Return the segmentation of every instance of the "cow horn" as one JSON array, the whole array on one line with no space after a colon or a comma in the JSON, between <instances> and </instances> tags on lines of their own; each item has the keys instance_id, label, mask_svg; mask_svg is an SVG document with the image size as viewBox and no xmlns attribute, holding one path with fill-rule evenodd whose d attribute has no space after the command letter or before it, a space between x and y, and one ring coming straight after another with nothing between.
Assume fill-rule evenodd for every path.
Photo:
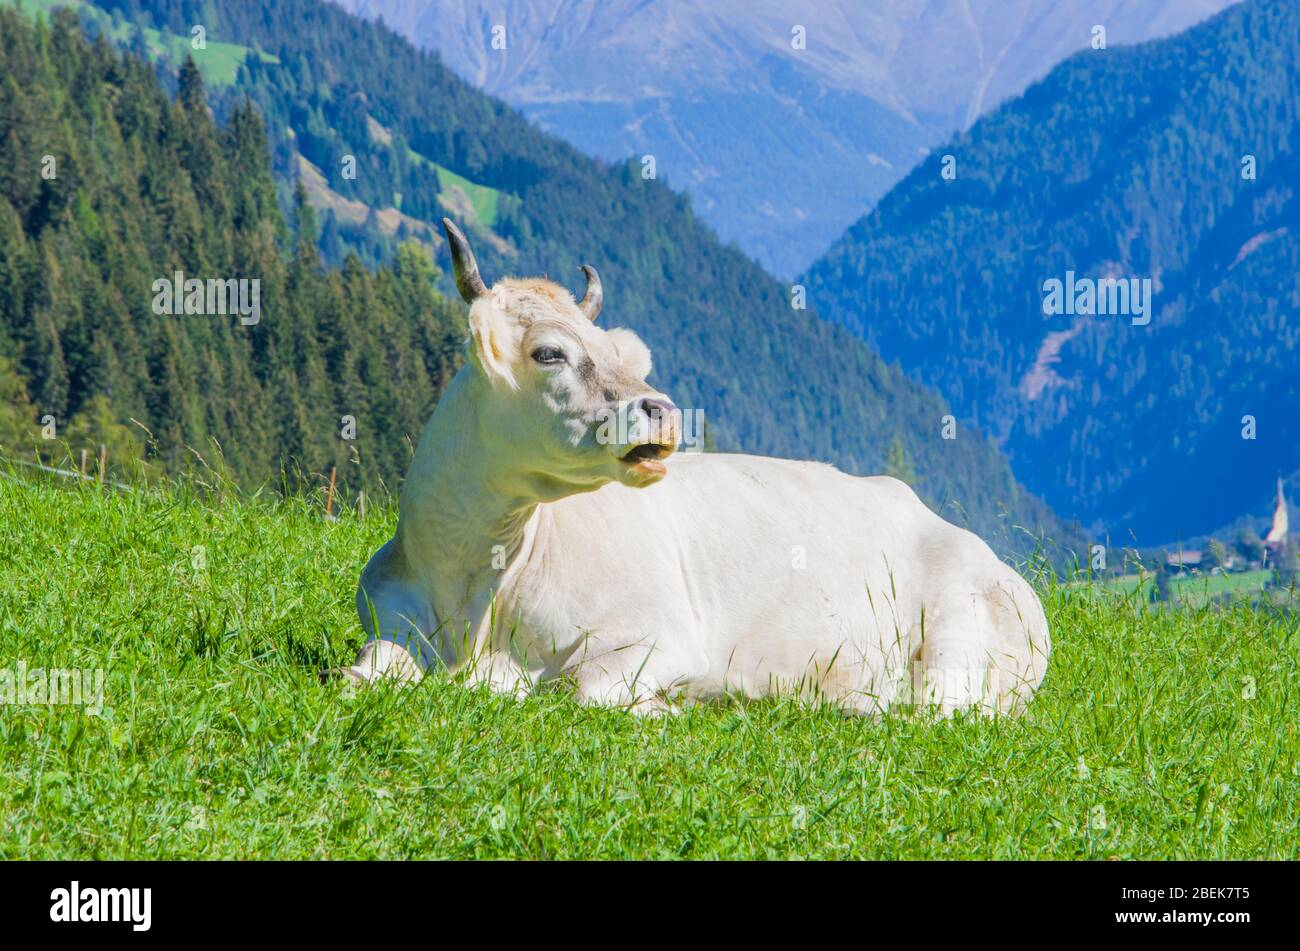
<instances>
[{"instance_id":1,"label":"cow horn","mask_svg":"<svg viewBox=\"0 0 1300 951\"><path fill-rule=\"evenodd\" d=\"M587 279L587 286L584 296L578 306L589 320L594 321L598 318L603 304L603 290L600 278L595 268L588 265L582 265L581 269Z\"/></svg>"},{"instance_id":2,"label":"cow horn","mask_svg":"<svg viewBox=\"0 0 1300 951\"><path fill-rule=\"evenodd\" d=\"M487 293L487 288L480 274L475 257L464 234L449 218L443 217L442 222L448 241L452 258L455 281L460 294L466 303L473 304L476 299Z\"/></svg>"}]
</instances>

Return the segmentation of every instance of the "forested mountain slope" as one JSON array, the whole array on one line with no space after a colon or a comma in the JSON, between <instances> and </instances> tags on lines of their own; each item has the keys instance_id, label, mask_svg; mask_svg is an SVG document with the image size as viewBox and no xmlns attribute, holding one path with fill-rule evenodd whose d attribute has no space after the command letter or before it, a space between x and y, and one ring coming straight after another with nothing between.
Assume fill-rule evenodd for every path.
<instances>
[{"instance_id":1,"label":"forested mountain slope","mask_svg":"<svg viewBox=\"0 0 1300 951\"><path fill-rule=\"evenodd\" d=\"M138 26L151 11L159 16L148 28L181 37L202 23L208 40L259 51L238 64L234 85L213 97L218 110L234 123L239 97L247 95L265 117L268 137L282 176L308 161L339 196L406 150L500 197L464 214L487 275L545 273L573 283L580 261L599 267L606 287L606 321L638 330L656 353L657 382L684 407L703 409L717 447L823 459L855 472L882 472L890 456L936 506L955 501L971 524L988 537L1008 536L1013 523L1060 538L1066 533L1045 508L1017 485L1004 459L976 431L962 427L953 440L939 438L946 407L932 392L901 377L846 331L790 306L790 291L697 222L685 200L658 182L642 180L637 166L602 166L536 129L517 114L454 77L434 56L417 51L394 34L315 0L286 0L268 11L250 1L212 4L103 3ZM357 340L423 360L427 346L407 344L418 323L391 331L368 317L365 299L353 299L348 335L298 333L297 370L314 373L325 351L347 361ZM301 399L315 435L337 446L339 420L353 402L331 394L280 400L273 389L246 409L251 414L281 413ZM199 409L172 419L177 439L199 440L206 432L190 423L203 413L230 420L236 411L210 408L236 390L223 381L215 388L181 386ZM199 218L204 233L231 246L230 257L211 259L241 277L271 251L267 240L249 245L214 219ZM41 401L59 393L57 362L44 360L35 345L22 347L29 391ZM132 365L142 387L173 371L195 382L205 355L182 353L165 360ZM36 296L49 314L46 351L83 331L75 313L49 303L49 289ZM305 448L307 439L225 449L247 453L248 467L264 474L281 449ZM416 433L404 415L370 431L383 433L384 449L395 461L407 449L394 432ZM186 249L160 241L151 247L155 277L185 257ZM60 406L75 413L88 394L104 390L92 377L79 377ZM111 189L61 190L63 203L87 202L93 209ZM119 418L142 409L143 400L109 394ZM397 389L411 403L431 404L434 386ZM149 307L135 283L120 292L125 309ZM136 310L136 318L164 341L177 333ZM364 391L383 373L380 364L357 377ZM378 470L391 483L404 467L392 460ZM317 312L314 302L289 304L305 320ZM27 79L19 69L4 69L11 85ZM364 270L353 261L331 283ZM356 179L342 174L348 158L355 158ZM59 115L44 103L31 111ZM26 225L24 241L40 240ZM202 70L204 50L192 51Z\"/></svg>"},{"instance_id":2,"label":"forested mountain slope","mask_svg":"<svg viewBox=\"0 0 1300 951\"><path fill-rule=\"evenodd\" d=\"M1039 78L1069 54L1090 45L1094 25L1104 25L1110 45L1129 44L1178 32L1226 6L1228 0L711 0L334 0L354 12L383 21L422 47L438 51L455 71L591 155L617 161L651 153L672 187L688 191L700 216L773 273L786 279L803 270L933 147Z\"/></svg>"},{"instance_id":3,"label":"forested mountain slope","mask_svg":"<svg viewBox=\"0 0 1300 951\"><path fill-rule=\"evenodd\" d=\"M296 244L281 218L261 120L251 107L236 109L223 129L210 118L197 68L183 69L175 102L160 89L151 68L135 57L121 57L104 42L88 46L74 17L33 28L8 9L0 14L0 270L0 390L8 403L0 420L0 442L9 453L40 449L43 460L58 462L63 441L75 449L107 445L114 468L144 454L167 470L196 462L187 445L250 486L280 478L282 462L290 478L338 465L346 485L374 486L401 473L409 456L404 435L417 432L434 400L460 361L461 308L436 293L432 260L415 245L403 247L394 267L368 271L355 259L328 273L319 263L310 209L301 209ZM154 282L179 272L186 277L258 280L258 310L245 316L158 312ZM344 414L358 420L356 440L342 439Z\"/></svg>"},{"instance_id":4,"label":"forested mountain slope","mask_svg":"<svg viewBox=\"0 0 1300 951\"><path fill-rule=\"evenodd\" d=\"M1117 537L1152 545L1209 532L1245 513L1266 514L1275 475L1300 468L1300 6L1289 0L1248 0L1178 37L1131 48L1084 52L937 152L850 230L806 276L813 307L866 339L950 399L961 416L995 434L1026 483L1063 514ZM1151 279L1150 323L1131 316L1044 314L1045 281L1085 278ZM944 154L955 161L956 179L943 177Z\"/></svg>"}]
</instances>

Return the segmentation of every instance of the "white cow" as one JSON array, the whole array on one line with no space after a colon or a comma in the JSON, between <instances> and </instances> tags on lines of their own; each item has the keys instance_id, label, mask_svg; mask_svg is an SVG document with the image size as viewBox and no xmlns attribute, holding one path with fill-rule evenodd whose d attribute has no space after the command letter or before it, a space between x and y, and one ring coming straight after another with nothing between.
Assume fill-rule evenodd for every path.
<instances>
[{"instance_id":1,"label":"white cow","mask_svg":"<svg viewBox=\"0 0 1300 951\"><path fill-rule=\"evenodd\" d=\"M560 677L572 683L579 701L651 713L671 709L675 700L785 692L824 699L853 712L876 714L897 703L925 703L941 710L1009 711L1021 707L1044 677L1050 646L1045 614L1032 588L973 534L940 519L897 479L850 477L827 465L733 454L673 454L680 415L663 395L646 386L650 352L631 331L595 327L603 293L594 269L583 267L589 286L581 302L550 281L506 279L487 289L463 234L445 219L459 290L470 306L469 360L445 391L424 431L401 493L398 529L363 570L357 608L370 639L346 674L362 682L384 676L407 681L436 666L517 695Z\"/></svg>"}]
</instances>

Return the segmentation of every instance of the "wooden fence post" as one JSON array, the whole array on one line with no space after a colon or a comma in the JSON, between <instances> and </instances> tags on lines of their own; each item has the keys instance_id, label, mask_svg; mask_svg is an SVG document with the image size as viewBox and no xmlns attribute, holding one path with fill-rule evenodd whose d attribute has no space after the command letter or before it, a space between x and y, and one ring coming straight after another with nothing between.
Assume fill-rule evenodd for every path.
<instances>
[{"instance_id":1,"label":"wooden fence post","mask_svg":"<svg viewBox=\"0 0 1300 951\"><path fill-rule=\"evenodd\" d=\"M107 449L105 444L101 444L100 449L98 471L98 483L102 485L105 477L107 454Z\"/></svg>"},{"instance_id":2,"label":"wooden fence post","mask_svg":"<svg viewBox=\"0 0 1300 951\"><path fill-rule=\"evenodd\" d=\"M336 467L332 467L328 486L326 502L326 518L332 517L332 508L336 479Z\"/></svg>"}]
</instances>

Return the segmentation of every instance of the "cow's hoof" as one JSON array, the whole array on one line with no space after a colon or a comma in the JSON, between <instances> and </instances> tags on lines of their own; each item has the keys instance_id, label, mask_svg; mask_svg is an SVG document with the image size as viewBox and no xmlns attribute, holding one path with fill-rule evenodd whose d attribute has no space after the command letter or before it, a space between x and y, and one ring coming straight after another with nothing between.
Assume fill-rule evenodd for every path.
<instances>
[{"instance_id":1,"label":"cow's hoof","mask_svg":"<svg viewBox=\"0 0 1300 951\"><path fill-rule=\"evenodd\" d=\"M366 683L367 679L360 671L353 667L337 667L320 670L319 676L322 684L327 684L340 681L355 686L360 686Z\"/></svg>"},{"instance_id":2,"label":"cow's hoof","mask_svg":"<svg viewBox=\"0 0 1300 951\"><path fill-rule=\"evenodd\" d=\"M683 711L679 705L657 696L642 699L635 703L625 708L632 715L643 718L658 718L681 715Z\"/></svg>"}]
</instances>

